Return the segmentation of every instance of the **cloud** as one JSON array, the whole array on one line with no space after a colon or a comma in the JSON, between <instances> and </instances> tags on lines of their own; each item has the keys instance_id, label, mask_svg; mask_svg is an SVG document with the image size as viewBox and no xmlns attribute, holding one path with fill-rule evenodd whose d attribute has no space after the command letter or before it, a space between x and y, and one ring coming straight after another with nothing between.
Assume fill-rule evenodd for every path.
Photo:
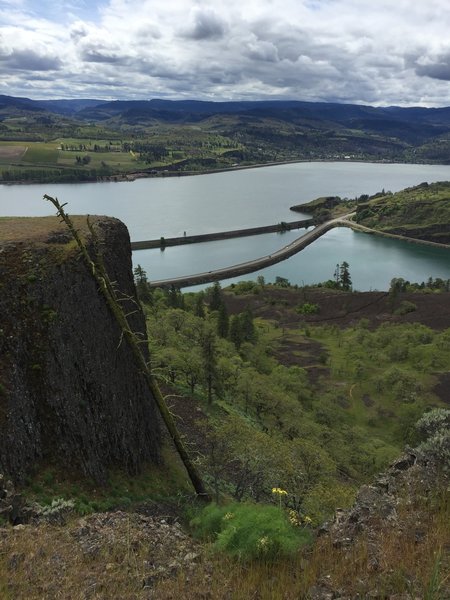
<instances>
[{"instance_id":1,"label":"cloud","mask_svg":"<svg viewBox=\"0 0 450 600\"><path fill-rule=\"evenodd\" d=\"M274 63L279 61L278 52L277 47L271 42L263 41L259 40L254 42L248 42L246 46L245 51L248 57L255 60L259 61L268 62Z\"/></svg>"},{"instance_id":2,"label":"cloud","mask_svg":"<svg viewBox=\"0 0 450 600\"><path fill-rule=\"evenodd\" d=\"M191 24L185 29L183 29L181 35L186 38L199 41L200 40L212 40L222 38L227 30L227 26L224 20L218 16L215 12L208 10L198 10L194 12Z\"/></svg>"},{"instance_id":3,"label":"cloud","mask_svg":"<svg viewBox=\"0 0 450 600\"><path fill-rule=\"evenodd\" d=\"M417 64L416 69L416 73L420 76L425 76L434 79L445 81L450 81L450 53L446 55L442 55L436 59L429 59L423 62L423 64Z\"/></svg>"},{"instance_id":4,"label":"cloud","mask_svg":"<svg viewBox=\"0 0 450 600\"><path fill-rule=\"evenodd\" d=\"M55 71L62 68L62 63L60 59L48 56L38 54L32 50L20 50L16 49L9 54L0 54L0 62L4 68L12 70L31 71Z\"/></svg>"},{"instance_id":5,"label":"cloud","mask_svg":"<svg viewBox=\"0 0 450 600\"><path fill-rule=\"evenodd\" d=\"M68 96L135 98L161 97L211 99L239 99L280 98L384 104L449 105L450 53L447 34L450 24L450 10L446 0L429 0L425 3L412 0L378 0L369 4L356 0L244 0L166 0L162 4L149 0L109 0L65 3L65 25L61 26L61 11L53 19L48 0L43 4L37 0L0 3L0 93L19 95L33 87L35 97L49 94L49 86L33 77L39 73L53 72L55 92Z\"/></svg>"}]
</instances>

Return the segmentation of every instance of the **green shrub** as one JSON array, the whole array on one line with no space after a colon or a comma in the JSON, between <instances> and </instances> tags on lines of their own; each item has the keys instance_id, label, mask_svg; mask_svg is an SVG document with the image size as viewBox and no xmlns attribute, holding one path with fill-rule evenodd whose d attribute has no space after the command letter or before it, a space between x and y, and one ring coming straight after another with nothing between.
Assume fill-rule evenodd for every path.
<instances>
[{"instance_id":1,"label":"green shrub","mask_svg":"<svg viewBox=\"0 0 450 600\"><path fill-rule=\"evenodd\" d=\"M413 312L417 309L417 305L412 302L405 300L403 301L402 301L400 305L394 312L394 314L399 315L404 315Z\"/></svg>"},{"instance_id":2,"label":"green shrub","mask_svg":"<svg viewBox=\"0 0 450 600\"><path fill-rule=\"evenodd\" d=\"M205 508L200 515L191 521L197 535L211 539L215 539L215 548L242 560L251 560L262 559L271 561L277 558L284 558L294 555L299 548L311 542L312 536L309 529L291 526L286 515L281 509L274 506L237 503L222 507L212 504Z\"/></svg>"},{"instance_id":3,"label":"green shrub","mask_svg":"<svg viewBox=\"0 0 450 600\"><path fill-rule=\"evenodd\" d=\"M195 536L204 539L213 540L224 526L223 521L224 517L227 512L224 507L221 507L213 503L205 507L198 516L191 520L191 526L193 526Z\"/></svg>"},{"instance_id":4,"label":"green shrub","mask_svg":"<svg viewBox=\"0 0 450 600\"><path fill-rule=\"evenodd\" d=\"M231 289L235 295L242 295L258 293L261 291L258 285L255 281L241 281L230 285Z\"/></svg>"},{"instance_id":5,"label":"green shrub","mask_svg":"<svg viewBox=\"0 0 450 600\"><path fill-rule=\"evenodd\" d=\"M319 312L319 308L318 304L314 303L305 302L305 303L296 307L296 312L300 314L306 315L311 314L316 314Z\"/></svg>"},{"instance_id":6,"label":"green shrub","mask_svg":"<svg viewBox=\"0 0 450 600\"><path fill-rule=\"evenodd\" d=\"M438 408L425 413L421 419L417 422L416 426L419 432L425 439L419 446L420 449L438 463L442 465L445 470L450 470L450 410L446 409Z\"/></svg>"}]
</instances>

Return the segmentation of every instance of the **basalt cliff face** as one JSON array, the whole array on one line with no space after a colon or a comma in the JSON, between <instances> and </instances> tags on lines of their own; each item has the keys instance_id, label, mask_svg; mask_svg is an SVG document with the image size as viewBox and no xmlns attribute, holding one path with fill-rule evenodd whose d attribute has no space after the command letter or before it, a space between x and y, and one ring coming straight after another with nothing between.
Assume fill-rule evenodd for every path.
<instances>
[{"instance_id":1,"label":"basalt cliff face","mask_svg":"<svg viewBox=\"0 0 450 600\"><path fill-rule=\"evenodd\" d=\"M0 219L0 470L19 482L40 464L55 463L99 481L105 481L109 467L119 466L132 473L138 471L144 463L159 460L160 435L155 404L112 315L98 289L72 238L56 218ZM93 221L104 255L105 266L111 279L126 298L124 305L132 330L145 334L145 320L135 298L128 230L119 220L94 216ZM92 249L84 217L74 221Z\"/></svg>"}]
</instances>

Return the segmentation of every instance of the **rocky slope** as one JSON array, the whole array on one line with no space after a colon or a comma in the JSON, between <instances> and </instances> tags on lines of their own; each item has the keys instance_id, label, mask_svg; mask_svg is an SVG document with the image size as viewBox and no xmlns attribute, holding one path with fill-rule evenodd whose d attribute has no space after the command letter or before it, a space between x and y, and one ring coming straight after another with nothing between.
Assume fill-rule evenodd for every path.
<instances>
[{"instance_id":1,"label":"rocky slope","mask_svg":"<svg viewBox=\"0 0 450 600\"><path fill-rule=\"evenodd\" d=\"M118 465L133 473L146 461L158 461L160 436L155 406L130 352L86 265L81 259L72 239L56 218L26 219L0 219L0 471L19 482L38 464L52 462L102 481L106 479L108 467ZM132 275L129 237L125 225L114 219L96 216L93 220L104 255L105 264L111 279L125 298L125 312L132 312L129 325L136 331L145 332L145 320L134 299L135 293ZM76 218L77 226L90 244L85 219Z\"/></svg>"}]
</instances>

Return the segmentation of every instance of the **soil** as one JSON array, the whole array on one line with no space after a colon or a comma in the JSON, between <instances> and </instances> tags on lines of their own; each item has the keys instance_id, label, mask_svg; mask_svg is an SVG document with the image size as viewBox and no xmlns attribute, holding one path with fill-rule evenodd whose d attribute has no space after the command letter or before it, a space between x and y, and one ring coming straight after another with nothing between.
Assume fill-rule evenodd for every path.
<instances>
[{"instance_id":1,"label":"soil","mask_svg":"<svg viewBox=\"0 0 450 600\"><path fill-rule=\"evenodd\" d=\"M24 146L0 146L0 159L8 159L6 160L16 159L20 158L25 152L28 148Z\"/></svg>"},{"instance_id":2,"label":"soil","mask_svg":"<svg viewBox=\"0 0 450 600\"><path fill-rule=\"evenodd\" d=\"M394 302L387 292L347 292L318 288L274 288L267 286L260 294L236 296L230 292L225 293L225 301L230 314L238 313L250 307L254 316L276 321L284 328L297 328L303 323L334 324L343 328L357 324L362 319L367 319L370 327L375 328L384 322L397 323L409 323L418 322L436 330L442 330L450 327L450 292L432 294L420 293L403 293L398 295ZM319 313L311 315L301 315L295 312L296 307L307 302L319 305ZM402 316L394 313L403 301L412 302L417 308L413 311Z\"/></svg>"},{"instance_id":3,"label":"soil","mask_svg":"<svg viewBox=\"0 0 450 600\"><path fill-rule=\"evenodd\" d=\"M165 386L161 388L166 398L168 406L176 421L177 427L185 438L189 440L190 451L196 454L205 454L208 450L205 437L206 428L201 424L207 421L207 416L196 399L187 395L180 396L178 393L174 393L169 387Z\"/></svg>"},{"instance_id":4,"label":"soil","mask_svg":"<svg viewBox=\"0 0 450 600\"><path fill-rule=\"evenodd\" d=\"M300 340L285 334L282 339L273 355L280 363L288 367L293 366L299 366L307 371L310 383L315 384L322 377L329 375L329 369L324 366L327 356L325 348L317 341L306 338Z\"/></svg>"},{"instance_id":5,"label":"soil","mask_svg":"<svg viewBox=\"0 0 450 600\"><path fill-rule=\"evenodd\" d=\"M442 330L450 327L450 293L429 294L423 293L409 293L399 294L395 300L386 292L348 292L319 288L277 288L268 285L260 293L237 296L227 290L223 295L229 314L236 314L250 308L254 316L269 320L279 326L283 334L273 355L284 366L300 366L307 371L310 383L314 385L319 384L321 379L329 374L329 370L326 366L327 356L325 348L317 341L304 336L300 338L290 331L301 328L307 330L308 324L332 324L342 328L356 325L363 319L367 320L369 328L375 328L385 322L392 323L421 323L435 330ZM444 402L449 403L450 373L438 374L439 382L434 391ZM297 313L295 308L307 302L319 307L317 314L305 315ZM417 306L414 311L404 315L394 314L403 301L407 301Z\"/></svg>"},{"instance_id":6,"label":"soil","mask_svg":"<svg viewBox=\"0 0 450 600\"><path fill-rule=\"evenodd\" d=\"M439 381L437 385L433 389L433 393L441 399L445 403L450 405L450 371L445 373L441 373L437 374Z\"/></svg>"}]
</instances>

